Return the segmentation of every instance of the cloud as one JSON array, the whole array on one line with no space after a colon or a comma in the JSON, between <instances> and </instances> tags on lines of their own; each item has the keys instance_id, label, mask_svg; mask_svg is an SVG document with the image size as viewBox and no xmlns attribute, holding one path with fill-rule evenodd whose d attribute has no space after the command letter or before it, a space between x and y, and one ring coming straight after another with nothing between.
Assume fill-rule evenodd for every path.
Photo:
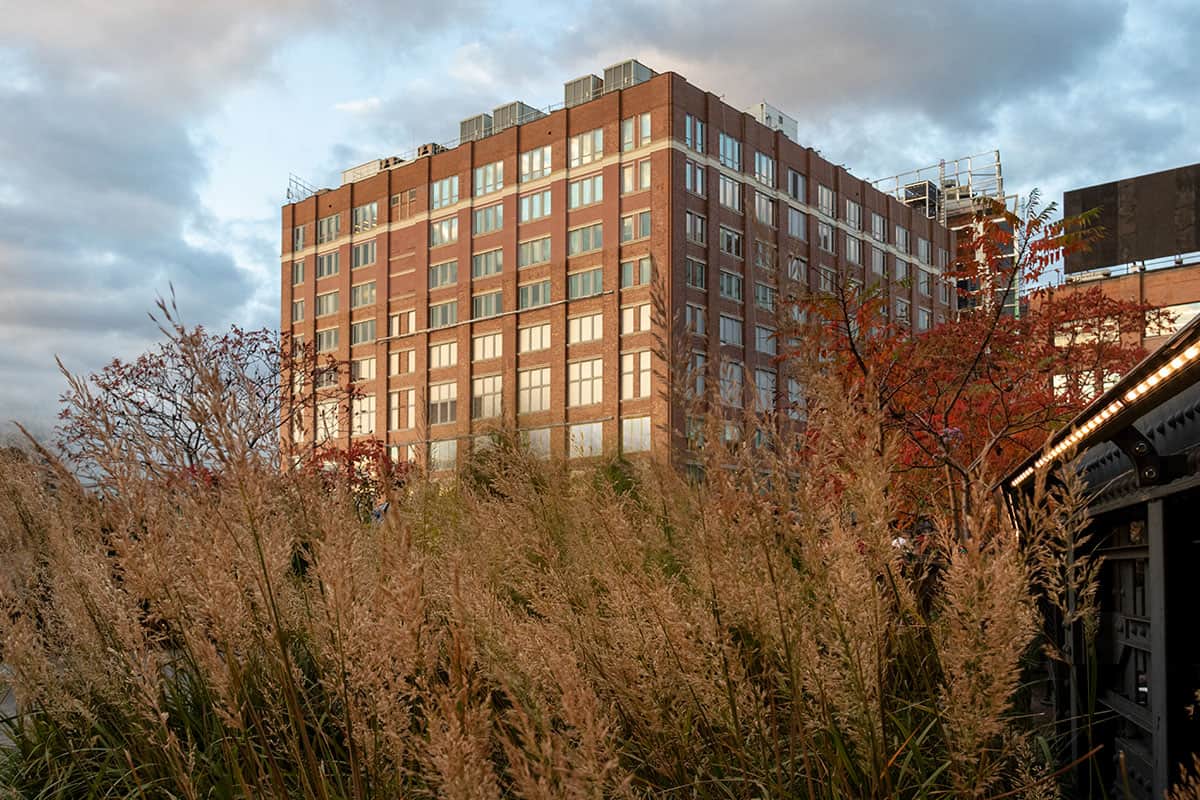
<instances>
[{"instance_id":1,"label":"cloud","mask_svg":"<svg viewBox=\"0 0 1200 800\"><path fill-rule=\"evenodd\" d=\"M382 104L381 100L377 97L369 97L367 98L337 103L333 105L334 110L345 113L354 114L362 114L371 113L379 110Z\"/></svg>"}]
</instances>

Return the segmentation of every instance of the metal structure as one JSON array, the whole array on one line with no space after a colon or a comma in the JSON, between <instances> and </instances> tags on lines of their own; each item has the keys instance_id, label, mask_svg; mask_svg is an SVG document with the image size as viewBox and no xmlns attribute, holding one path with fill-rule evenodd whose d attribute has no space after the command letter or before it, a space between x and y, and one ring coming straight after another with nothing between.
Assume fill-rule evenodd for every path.
<instances>
[{"instance_id":1,"label":"metal structure","mask_svg":"<svg viewBox=\"0 0 1200 800\"><path fill-rule=\"evenodd\" d=\"M317 189L313 186L292 173L289 173L289 178L286 193L286 202L291 203L303 200L317 193Z\"/></svg>"},{"instance_id":2,"label":"metal structure","mask_svg":"<svg viewBox=\"0 0 1200 800\"><path fill-rule=\"evenodd\" d=\"M987 152L959 158L874 181L874 186L885 193L892 195L910 207L922 209L927 216L952 229L970 216L983 200L1009 203L1016 199L1005 195L999 150Z\"/></svg>"},{"instance_id":3,"label":"metal structure","mask_svg":"<svg viewBox=\"0 0 1200 800\"><path fill-rule=\"evenodd\" d=\"M1195 635L1193 616L1197 604L1196 577L1200 568L1200 533L1195 522L1200 510L1200 317L1190 323L1087 408L1006 478L1002 487L1013 507L1033 487L1035 470L1071 470L1082 477L1088 490L1090 523L1087 547L1093 557L1102 559L1098 597L1099 622L1094 643L1086 641L1082 624L1053 631L1069 660L1057 682L1056 705L1060 721L1071 734L1073 759L1097 744L1103 746L1095 761L1077 771L1076 797L1125 796L1125 784L1138 799L1159 798L1200 746L1200 715L1194 714L1200 682L1200 643Z\"/></svg>"}]
</instances>

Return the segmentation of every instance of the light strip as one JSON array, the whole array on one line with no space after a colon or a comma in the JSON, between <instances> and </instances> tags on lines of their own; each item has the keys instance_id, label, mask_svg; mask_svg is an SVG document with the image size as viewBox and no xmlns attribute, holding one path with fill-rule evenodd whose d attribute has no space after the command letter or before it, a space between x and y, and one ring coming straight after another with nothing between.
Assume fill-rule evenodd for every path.
<instances>
[{"instance_id":1,"label":"light strip","mask_svg":"<svg viewBox=\"0 0 1200 800\"><path fill-rule=\"evenodd\" d=\"M1010 482L1010 487L1016 488L1026 481L1038 470L1053 462L1065 452L1073 448L1081 441L1131 403L1135 402L1182 368L1200 356L1200 345L1192 345L1144 379L1124 394L1123 399L1114 400L1107 406L1071 432L1052 448L1045 452L1034 462L1033 466L1027 468Z\"/></svg>"}]
</instances>

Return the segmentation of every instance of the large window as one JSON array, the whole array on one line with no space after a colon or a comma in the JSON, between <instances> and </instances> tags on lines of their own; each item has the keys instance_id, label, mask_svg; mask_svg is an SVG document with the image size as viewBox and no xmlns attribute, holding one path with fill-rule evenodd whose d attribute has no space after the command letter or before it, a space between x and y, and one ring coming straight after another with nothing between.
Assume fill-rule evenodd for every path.
<instances>
[{"instance_id":1,"label":"large window","mask_svg":"<svg viewBox=\"0 0 1200 800\"><path fill-rule=\"evenodd\" d=\"M572 407L596 404L602 402L603 394L603 359L598 358L582 361L568 363L568 406Z\"/></svg>"},{"instance_id":2,"label":"large window","mask_svg":"<svg viewBox=\"0 0 1200 800\"><path fill-rule=\"evenodd\" d=\"M685 214L685 235L688 240L698 244L704 245L707 241L706 230L706 217L687 211Z\"/></svg>"},{"instance_id":3,"label":"large window","mask_svg":"<svg viewBox=\"0 0 1200 800\"><path fill-rule=\"evenodd\" d=\"M429 328L435 328L445 327L457 323L457 301L450 301L445 303L429 305Z\"/></svg>"},{"instance_id":4,"label":"large window","mask_svg":"<svg viewBox=\"0 0 1200 800\"><path fill-rule=\"evenodd\" d=\"M520 243L518 247L518 268L550 262L551 258L551 236L547 236L537 239Z\"/></svg>"},{"instance_id":5,"label":"large window","mask_svg":"<svg viewBox=\"0 0 1200 800\"><path fill-rule=\"evenodd\" d=\"M651 429L649 416L622 418L622 451L627 453L634 452L644 452L651 450L651 438L650 433Z\"/></svg>"},{"instance_id":6,"label":"large window","mask_svg":"<svg viewBox=\"0 0 1200 800\"><path fill-rule=\"evenodd\" d=\"M351 324L351 346L365 344L374 342L376 338L376 319L370 319Z\"/></svg>"},{"instance_id":7,"label":"large window","mask_svg":"<svg viewBox=\"0 0 1200 800\"><path fill-rule=\"evenodd\" d=\"M551 193L549 189L522 196L519 200L519 218L522 223L528 222L549 216L551 212Z\"/></svg>"},{"instance_id":8,"label":"large window","mask_svg":"<svg viewBox=\"0 0 1200 800\"><path fill-rule=\"evenodd\" d=\"M573 181L568 184L568 209L574 209L602 202L603 198L603 176L599 174Z\"/></svg>"},{"instance_id":9,"label":"large window","mask_svg":"<svg viewBox=\"0 0 1200 800\"><path fill-rule=\"evenodd\" d=\"M877 241L886 242L886 221L884 217L876 212L872 212L871 216L872 224L872 238Z\"/></svg>"},{"instance_id":10,"label":"large window","mask_svg":"<svg viewBox=\"0 0 1200 800\"><path fill-rule=\"evenodd\" d=\"M635 117L630 117L623 119L621 125L622 151L626 152L645 145L651 141L651 116L648 111Z\"/></svg>"},{"instance_id":11,"label":"large window","mask_svg":"<svg viewBox=\"0 0 1200 800\"><path fill-rule=\"evenodd\" d=\"M706 334L707 309L703 306L689 303L685 307L685 326L687 330L694 334L702 336Z\"/></svg>"},{"instance_id":12,"label":"large window","mask_svg":"<svg viewBox=\"0 0 1200 800\"><path fill-rule=\"evenodd\" d=\"M472 299L472 319L480 319L499 315L503 312L502 291L496 291L488 293L475 295Z\"/></svg>"},{"instance_id":13,"label":"large window","mask_svg":"<svg viewBox=\"0 0 1200 800\"><path fill-rule=\"evenodd\" d=\"M449 218L436 221L430 223L430 246L434 247L453 243L458 240L458 221L457 217L451 217Z\"/></svg>"},{"instance_id":14,"label":"large window","mask_svg":"<svg viewBox=\"0 0 1200 800\"><path fill-rule=\"evenodd\" d=\"M743 404L743 366L738 362L723 362L720 368L720 398L725 404L740 408Z\"/></svg>"},{"instance_id":15,"label":"large window","mask_svg":"<svg viewBox=\"0 0 1200 800\"><path fill-rule=\"evenodd\" d=\"M724 206L740 213L742 209L742 185L740 181L723 174L719 174L719 202Z\"/></svg>"},{"instance_id":16,"label":"large window","mask_svg":"<svg viewBox=\"0 0 1200 800\"><path fill-rule=\"evenodd\" d=\"M436 210L457 203L459 199L459 179L457 175L432 182L430 186L431 209Z\"/></svg>"},{"instance_id":17,"label":"large window","mask_svg":"<svg viewBox=\"0 0 1200 800\"><path fill-rule=\"evenodd\" d=\"M761 283L755 283L755 302L756 306L766 311L773 313L775 310L777 293L775 288L769 285Z\"/></svg>"},{"instance_id":18,"label":"large window","mask_svg":"<svg viewBox=\"0 0 1200 800\"><path fill-rule=\"evenodd\" d=\"M723 270L720 273L720 295L724 298L738 302L742 302L744 294L744 281L741 275Z\"/></svg>"},{"instance_id":19,"label":"large window","mask_svg":"<svg viewBox=\"0 0 1200 800\"><path fill-rule=\"evenodd\" d=\"M621 335L643 332L650 330L651 324L651 306L649 302L621 307Z\"/></svg>"},{"instance_id":20,"label":"large window","mask_svg":"<svg viewBox=\"0 0 1200 800\"><path fill-rule=\"evenodd\" d=\"M474 234L479 235L493 232L503 228L503 205L498 203L487 207L476 209L473 214L474 220Z\"/></svg>"},{"instance_id":21,"label":"large window","mask_svg":"<svg viewBox=\"0 0 1200 800\"><path fill-rule=\"evenodd\" d=\"M457 363L457 341L452 340L429 344L429 369L433 370L454 367Z\"/></svg>"},{"instance_id":22,"label":"large window","mask_svg":"<svg viewBox=\"0 0 1200 800\"><path fill-rule=\"evenodd\" d=\"M651 175L651 161L647 158L634 163L625 164L621 168L622 185L621 190L623 194L650 189Z\"/></svg>"},{"instance_id":23,"label":"large window","mask_svg":"<svg viewBox=\"0 0 1200 800\"><path fill-rule=\"evenodd\" d=\"M759 181L771 187L775 187L776 166L775 159L769 155L759 152L755 152L755 178Z\"/></svg>"},{"instance_id":24,"label":"large window","mask_svg":"<svg viewBox=\"0 0 1200 800\"><path fill-rule=\"evenodd\" d=\"M898 224L895 229L895 245L902 253L909 253L909 231Z\"/></svg>"},{"instance_id":25,"label":"large window","mask_svg":"<svg viewBox=\"0 0 1200 800\"><path fill-rule=\"evenodd\" d=\"M688 191L693 193L702 197L706 195L706 171L704 166L689 159L684 162L685 187Z\"/></svg>"},{"instance_id":26,"label":"large window","mask_svg":"<svg viewBox=\"0 0 1200 800\"><path fill-rule=\"evenodd\" d=\"M518 332L518 352L522 354L548 349L550 345L550 339L551 327L549 322L520 328Z\"/></svg>"},{"instance_id":27,"label":"large window","mask_svg":"<svg viewBox=\"0 0 1200 800\"><path fill-rule=\"evenodd\" d=\"M602 423L598 422L570 425L569 430L569 440L570 444L569 453L571 458L584 457L595 457L603 454L603 440Z\"/></svg>"},{"instance_id":28,"label":"large window","mask_svg":"<svg viewBox=\"0 0 1200 800\"><path fill-rule=\"evenodd\" d=\"M440 441L431 441L429 445L429 470L434 471L443 471L455 469L457 454L457 440L442 440Z\"/></svg>"},{"instance_id":29,"label":"large window","mask_svg":"<svg viewBox=\"0 0 1200 800\"><path fill-rule=\"evenodd\" d=\"M807 203L806 180L806 176L793 170L788 169L788 194L794 199L802 203Z\"/></svg>"},{"instance_id":30,"label":"large window","mask_svg":"<svg viewBox=\"0 0 1200 800\"><path fill-rule=\"evenodd\" d=\"M571 137L569 144L569 167L578 167L601 158L603 154L603 128L597 128L591 131Z\"/></svg>"},{"instance_id":31,"label":"large window","mask_svg":"<svg viewBox=\"0 0 1200 800\"><path fill-rule=\"evenodd\" d=\"M822 221L818 223L818 244L821 249L832 254L836 252L833 226L827 223Z\"/></svg>"},{"instance_id":32,"label":"large window","mask_svg":"<svg viewBox=\"0 0 1200 800\"><path fill-rule=\"evenodd\" d=\"M755 373L755 380L757 395L757 410L761 412L774 412L776 395L777 375L773 370L757 369Z\"/></svg>"},{"instance_id":33,"label":"large window","mask_svg":"<svg viewBox=\"0 0 1200 800\"><path fill-rule=\"evenodd\" d=\"M503 267L503 249L497 249L475 254L472 258L472 278L482 278L502 273Z\"/></svg>"},{"instance_id":34,"label":"large window","mask_svg":"<svg viewBox=\"0 0 1200 800\"><path fill-rule=\"evenodd\" d=\"M498 161L479 167L474 170L474 193L476 197L483 196L502 189L504 185L503 174L503 161Z\"/></svg>"},{"instance_id":35,"label":"large window","mask_svg":"<svg viewBox=\"0 0 1200 800\"><path fill-rule=\"evenodd\" d=\"M743 335L743 320L725 315L721 315L719 321L720 327L719 332L721 344L742 347L744 342Z\"/></svg>"},{"instance_id":36,"label":"large window","mask_svg":"<svg viewBox=\"0 0 1200 800\"><path fill-rule=\"evenodd\" d=\"M429 392L428 415L430 424L444 424L456 421L457 401L457 384L453 382L429 385Z\"/></svg>"},{"instance_id":37,"label":"large window","mask_svg":"<svg viewBox=\"0 0 1200 800\"><path fill-rule=\"evenodd\" d=\"M303 321L304 315L305 301L302 299L292 301L292 322L298 322Z\"/></svg>"},{"instance_id":38,"label":"large window","mask_svg":"<svg viewBox=\"0 0 1200 800\"><path fill-rule=\"evenodd\" d=\"M807 240L807 235L808 219L806 214L799 210L790 206L788 208L788 234L793 237L800 240Z\"/></svg>"},{"instance_id":39,"label":"large window","mask_svg":"<svg viewBox=\"0 0 1200 800\"><path fill-rule=\"evenodd\" d=\"M355 233L375 228L378 223L378 202L375 201L355 207L352 211L352 229Z\"/></svg>"},{"instance_id":40,"label":"large window","mask_svg":"<svg viewBox=\"0 0 1200 800\"><path fill-rule=\"evenodd\" d=\"M568 318L568 344L577 344L600 340L603 335L603 312L599 312L591 314Z\"/></svg>"},{"instance_id":41,"label":"large window","mask_svg":"<svg viewBox=\"0 0 1200 800\"><path fill-rule=\"evenodd\" d=\"M353 435L371 435L375 433L376 409L376 399L374 394L351 398L351 431Z\"/></svg>"},{"instance_id":42,"label":"large window","mask_svg":"<svg viewBox=\"0 0 1200 800\"><path fill-rule=\"evenodd\" d=\"M403 389L389 392L388 401L388 430L399 430L413 427L415 423L415 389Z\"/></svg>"},{"instance_id":43,"label":"large window","mask_svg":"<svg viewBox=\"0 0 1200 800\"><path fill-rule=\"evenodd\" d=\"M497 375L475 378L472 382L472 419L479 419L493 418L501 416L502 390L502 376Z\"/></svg>"},{"instance_id":44,"label":"large window","mask_svg":"<svg viewBox=\"0 0 1200 800\"><path fill-rule=\"evenodd\" d=\"M743 257L743 233L721 226L720 233L719 247L722 252L739 259Z\"/></svg>"},{"instance_id":45,"label":"large window","mask_svg":"<svg viewBox=\"0 0 1200 800\"><path fill-rule=\"evenodd\" d=\"M520 159L520 181L524 182L547 176L551 173L551 146L547 145L521 154Z\"/></svg>"},{"instance_id":46,"label":"large window","mask_svg":"<svg viewBox=\"0 0 1200 800\"><path fill-rule=\"evenodd\" d=\"M861 241L856 237L846 233L845 242L845 257L848 262L854 264L861 264Z\"/></svg>"},{"instance_id":47,"label":"large window","mask_svg":"<svg viewBox=\"0 0 1200 800\"><path fill-rule=\"evenodd\" d=\"M721 132L719 136L719 159L721 164L729 168L740 171L741 167L742 143L728 134Z\"/></svg>"},{"instance_id":48,"label":"large window","mask_svg":"<svg viewBox=\"0 0 1200 800\"><path fill-rule=\"evenodd\" d=\"M483 361L502 357L502 332L474 335L472 342L472 357L474 361Z\"/></svg>"},{"instance_id":49,"label":"large window","mask_svg":"<svg viewBox=\"0 0 1200 800\"><path fill-rule=\"evenodd\" d=\"M848 225L855 230L861 230L862 226L862 209L860 204L847 198L846 203L846 220Z\"/></svg>"},{"instance_id":50,"label":"large window","mask_svg":"<svg viewBox=\"0 0 1200 800\"><path fill-rule=\"evenodd\" d=\"M316 295L315 313L317 318L332 315L337 313L339 309L339 291L325 293Z\"/></svg>"},{"instance_id":51,"label":"large window","mask_svg":"<svg viewBox=\"0 0 1200 800\"><path fill-rule=\"evenodd\" d=\"M293 285L300 284L304 281L304 260L294 261L292 265L292 281Z\"/></svg>"},{"instance_id":52,"label":"large window","mask_svg":"<svg viewBox=\"0 0 1200 800\"><path fill-rule=\"evenodd\" d=\"M836 196L833 190L821 184L818 184L818 207L821 213L831 217L836 217Z\"/></svg>"},{"instance_id":53,"label":"large window","mask_svg":"<svg viewBox=\"0 0 1200 800\"><path fill-rule=\"evenodd\" d=\"M603 226L601 222L584 227L575 229L568 232L568 257L598 250L603 247Z\"/></svg>"},{"instance_id":54,"label":"large window","mask_svg":"<svg viewBox=\"0 0 1200 800\"><path fill-rule=\"evenodd\" d=\"M686 146L700 153L704 153L706 148L706 126L705 122L689 114L685 116L685 128L684 137Z\"/></svg>"},{"instance_id":55,"label":"large window","mask_svg":"<svg viewBox=\"0 0 1200 800\"><path fill-rule=\"evenodd\" d=\"M374 305L376 301L376 284L374 280L366 283L361 284L351 287L351 308L354 309Z\"/></svg>"},{"instance_id":56,"label":"large window","mask_svg":"<svg viewBox=\"0 0 1200 800\"><path fill-rule=\"evenodd\" d=\"M539 282L527 284L518 287L518 309L523 310L545 305L550 302L551 281L547 279Z\"/></svg>"},{"instance_id":57,"label":"large window","mask_svg":"<svg viewBox=\"0 0 1200 800\"><path fill-rule=\"evenodd\" d=\"M434 289L455 284L457 280L457 261L453 260L429 266L429 289Z\"/></svg>"},{"instance_id":58,"label":"large window","mask_svg":"<svg viewBox=\"0 0 1200 800\"><path fill-rule=\"evenodd\" d=\"M602 268L595 268L586 271L568 275L568 299L572 300L597 295L603 291L603 273Z\"/></svg>"},{"instance_id":59,"label":"large window","mask_svg":"<svg viewBox=\"0 0 1200 800\"><path fill-rule=\"evenodd\" d=\"M639 285L649 284L652 277L652 263L650 257L644 257L639 259L626 261L621 263L621 287L626 288Z\"/></svg>"},{"instance_id":60,"label":"large window","mask_svg":"<svg viewBox=\"0 0 1200 800\"><path fill-rule=\"evenodd\" d=\"M318 279L335 275L339 272L339 252L332 252L317 256L317 272L316 276Z\"/></svg>"},{"instance_id":61,"label":"large window","mask_svg":"<svg viewBox=\"0 0 1200 800\"><path fill-rule=\"evenodd\" d=\"M707 263L689 257L685 259L685 281L687 286L702 290L707 288Z\"/></svg>"},{"instance_id":62,"label":"large window","mask_svg":"<svg viewBox=\"0 0 1200 800\"><path fill-rule=\"evenodd\" d=\"M518 413L530 413L548 410L550 401L550 367L541 367L532 369L520 370L518 374Z\"/></svg>"},{"instance_id":63,"label":"large window","mask_svg":"<svg viewBox=\"0 0 1200 800\"><path fill-rule=\"evenodd\" d=\"M354 269L372 264L376 261L376 241L369 241L353 246L351 252L351 267Z\"/></svg>"},{"instance_id":64,"label":"large window","mask_svg":"<svg viewBox=\"0 0 1200 800\"><path fill-rule=\"evenodd\" d=\"M317 231L317 243L320 244L332 241L338 237L340 232L340 227L341 213L318 220Z\"/></svg>"},{"instance_id":65,"label":"large window","mask_svg":"<svg viewBox=\"0 0 1200 800\"><path fill-rule=\"evenodd\" d=\"M759 352L770 355L777 355L777 344L776 331L768 327L760 326L755 326L755 349Z\"/></svg>"},{"instance_id":66,"label":"large window","mask_svg":"<svg viewBox=\"0 0 1200 800\"><path fill-rule=\"evenodd\" d=\"M337 349L339 342L339 331L336 327L330 329L320 330L316 331L315 346L318 353L330 352Z\"/></svg>"},{"instance_id":67,"label":"large window","mask_svg":"<svg viewBox=\"0 0 1200 800\"><path fill-rule=\"evenodd\" d=\"M642 239L649 237L651 232L651 212L647 210L621 217L621 242L627 242Z\"/></svg>"},{"instance_id":68,"label":"large window","mask_svg":"<svg viewBox=\"0 0 1200 800\"><path fill-rule=\"evenodd\" d=\"M622 353L621 358L621 400L628 400L644 398L650 396L652 388L652 369L651 364L652 354L648 349L640 352L630 353Z\"/></svg>"}]
</instances>

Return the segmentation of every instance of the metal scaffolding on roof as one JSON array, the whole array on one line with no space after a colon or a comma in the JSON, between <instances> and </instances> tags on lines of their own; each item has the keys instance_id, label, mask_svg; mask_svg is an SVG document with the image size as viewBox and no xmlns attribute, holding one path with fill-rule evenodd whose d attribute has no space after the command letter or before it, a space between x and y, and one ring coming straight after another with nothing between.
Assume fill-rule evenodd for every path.
<instances>
[{"instance_id":1,"label":"metal scaffolding on roof","mask_svg":"<svg viewBox=\"0 0 1200 800\"><path fill-rule=\"evenodd\" d=\"M893 196L908 206L921 210L927 217L945 225L957 218L972 213L981 200L1009 202L1004 192L1003 178L999 150L995 150L950 160L941 160L937 164L877 180L873 184L877 189Z\"/></svg>"}]
</instances>

